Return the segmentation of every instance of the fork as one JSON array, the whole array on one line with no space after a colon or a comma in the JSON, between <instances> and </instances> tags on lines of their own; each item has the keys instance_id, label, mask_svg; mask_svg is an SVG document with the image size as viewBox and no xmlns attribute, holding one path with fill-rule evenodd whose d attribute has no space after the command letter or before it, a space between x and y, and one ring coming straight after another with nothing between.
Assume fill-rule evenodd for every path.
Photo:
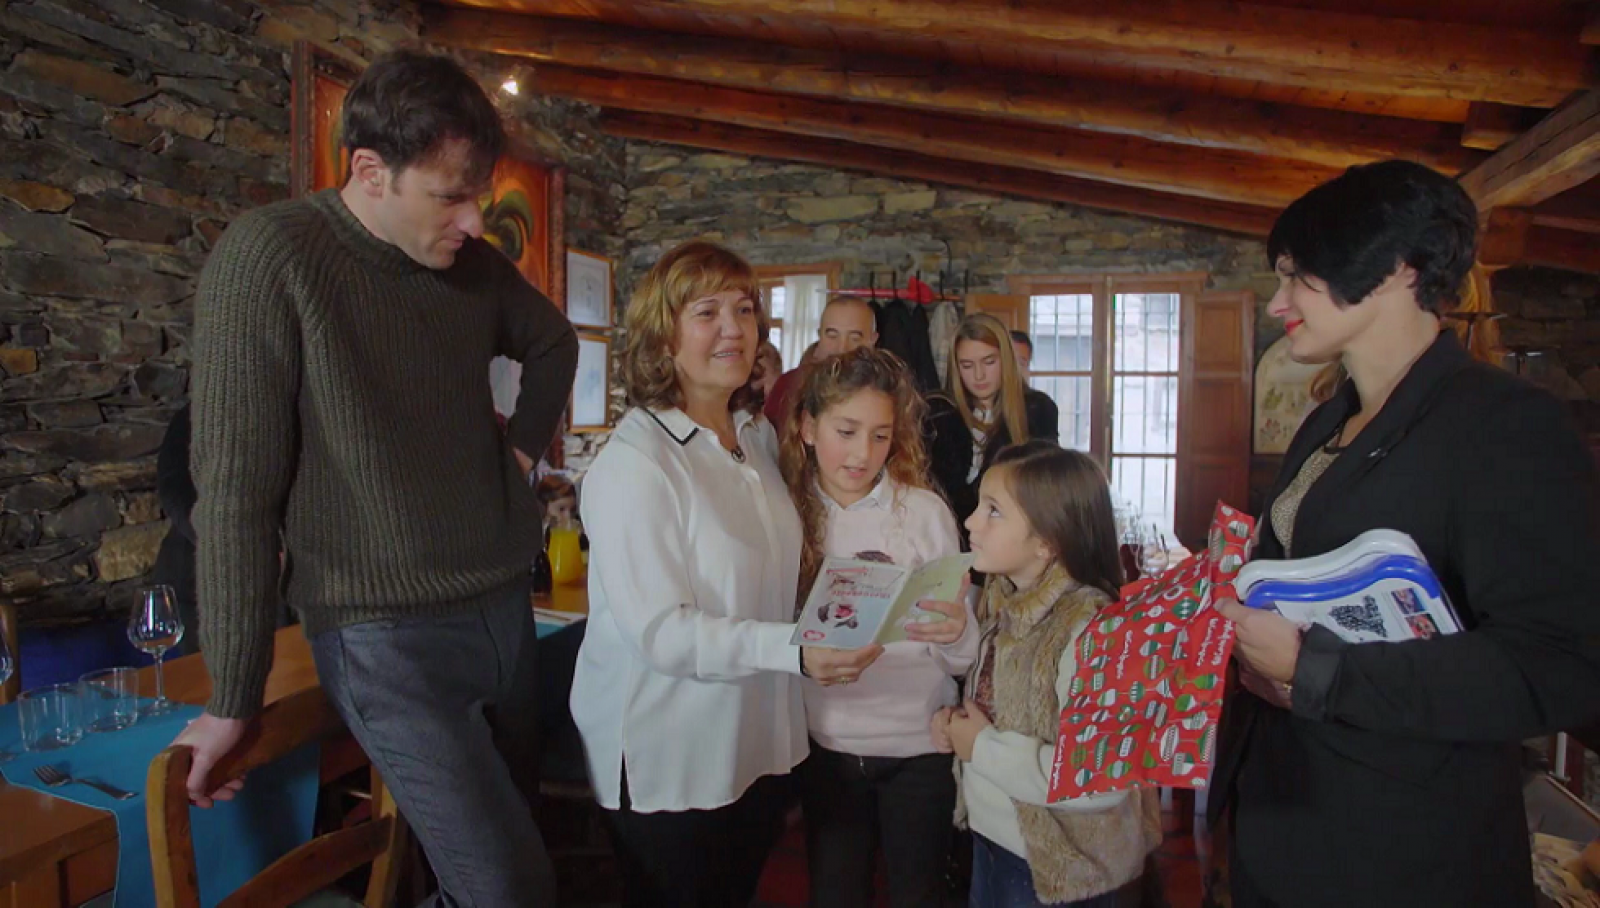
<instances>
[{"instance_id":1,"label":"fork","mask_svg":"<svg viewBox=\"0 0 1600 908\"><path fill-rule=\"evenodd\" d=\"M92 787L117 800L125 800L135 798L135 794L95 780L75 778L52 765L40 765L35 768L34 772L37 778L48 787L57 787L68 784L83 784Z\"/></svg>"}]
</instances>

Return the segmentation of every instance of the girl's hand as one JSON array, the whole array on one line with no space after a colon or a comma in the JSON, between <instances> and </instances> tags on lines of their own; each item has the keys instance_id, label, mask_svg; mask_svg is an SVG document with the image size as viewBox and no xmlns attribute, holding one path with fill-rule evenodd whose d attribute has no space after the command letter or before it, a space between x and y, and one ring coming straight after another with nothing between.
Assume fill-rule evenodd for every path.
<instances>
[{"instance_id":1,"label":"girl's hand","mask_svg":"<svg viewBox=\"0 0 1600 908\"><path fill-rule=\"evenodd\" d=\"M966 630L968 622L967 608L960 602L943 602L927 600L918 603L918 608L944 616L944 620L932 621L911 621L906 626L906 635L908 640L946 646L960 641Z\"/></svg>"},{"instance_id":2,"label":"girl's hand","mask_svg":"<svg viewBox=\"0 0 1600 908\"><path fill-rule=\"evenodd\" d=\"M948 726L954 711L950 707L945 707L936 712L933 716L930 723L930 732L933 745L938 753L953 753L953 746L948 734Z\"/></svg>"},{"instance_id":3,"label":"girl's hand","mask_svg":"<svg viewBox=\"0 0 1600 908\"><path fill-rule=\"evenodd\" d=\"M883 653L883 646L874 644L869 646L853 650L843 650L815 647L802 647L802 662L806 675L822 686L851 683Z\"/></svg>"},{"instance_id":4,"label":"girl's hand","mask_svg":"<svg viewBox=\"0 0 1600 908\"><path fill-rule=\"evenodd\" d=\"M992 724L980 708L968 698L960 709L955 710L947 723L946 732L955 754L964 762L971 762L976 739L981 732Z\"/></svg>"}]
</instances>

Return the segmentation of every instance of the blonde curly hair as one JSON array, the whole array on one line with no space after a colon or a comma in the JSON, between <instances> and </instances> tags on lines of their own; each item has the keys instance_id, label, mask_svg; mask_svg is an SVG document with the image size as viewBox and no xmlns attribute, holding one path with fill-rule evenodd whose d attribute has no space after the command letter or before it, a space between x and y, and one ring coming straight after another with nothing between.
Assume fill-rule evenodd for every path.
<instances>
[{"instance_id":1,"label":"blonde curly hair","mask_svg":"<svg viewBox=\"0 0 1600 908\"><path fill-rule=\"evenodd\" d=\"M653 266L635 291L624 316L625 339L621 368L623 382L630 405L654 409L681 408L685 402L674 359L681 313L690 302L730 290L742 292L756 307L758 330L752 350L758 351L769 335L770 322L752 266L741 257L723 246L704 240L691 240L669 251ZM760 412L761 396L753 383L757 369L752 370L751 381L735 393L729 403L730 411Z\"/></svg>"}]
</instances>

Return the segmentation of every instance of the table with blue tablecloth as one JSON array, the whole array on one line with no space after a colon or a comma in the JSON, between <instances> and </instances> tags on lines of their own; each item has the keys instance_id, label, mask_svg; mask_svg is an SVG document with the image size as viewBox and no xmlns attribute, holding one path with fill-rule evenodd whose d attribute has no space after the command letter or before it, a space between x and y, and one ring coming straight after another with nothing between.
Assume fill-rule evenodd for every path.
<instances>
[{"instance_id":1,"label":"table with blue tablecloth","mask_svg":"<svg viewBox=\"0 0 1600 908\"><path fill-rule=\"evenodd\" d=\"M76 905L114 889L119 852L116 820L110 813L25 787L0 783L0 852L0 908L53 908L60 905ZM279 629L275 638L275 656L264 694L268 703L319 685L309 645L300 626ZM179 703L203 705L210 696L210 682L200 657L187 657L169 661L166 670L167 695ZM341 777L365 765L365 758L351 737L324 743L320 757L320 778L324 782ZM558 604L580 615L586 605L579 588ZM154 694L154 672L141 670L141 694ZM540 636L545 636L555 629L541 621Z\"/></svg>"}]
</instances>

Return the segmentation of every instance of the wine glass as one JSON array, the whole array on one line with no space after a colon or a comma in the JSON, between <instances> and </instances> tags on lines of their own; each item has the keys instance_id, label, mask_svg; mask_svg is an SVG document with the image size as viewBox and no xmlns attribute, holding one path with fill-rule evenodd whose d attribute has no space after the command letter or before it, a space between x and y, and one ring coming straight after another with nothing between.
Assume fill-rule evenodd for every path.
<instances>
[{"instance_id":1,"label":"wine glass","mask_svg":"<svg viewBox=\"0 0 1600 908\"><path fill-rule=\"evenodd\" d=\"M176 704L166 698L164 684L164 653L178 644L183 636L185 629L176 609L174 591L167 585L157 585L141 589L128 624L128 637L133 646L153 656L156 666L157 700L142 711L146 715L159 715L175 708Z\"/></svg>"},{"instance_id":2,"label":"wine glass","mask_svg":"<svg viewBox=\"0 0 1600 908\"><path fill-rule=\"evenodd\" d=\"M1138 513L1130 506L1119 519L1120 527L1119 557L1127 583L1131 583L1143 576L1141 572L1143 543L1140 519Z\"/></svg>"},{"instance_id":3,"label":"wine glass","mask_svg":"<svg viewBox=\"0 0 1600 908\"><path fill-rule=\"evenodd\" d=\"M1156 524L1151 524L1150 531L1145 538L1142 552L1141 568L1146 576L1161 576L1170 565L1171 555L1164 534Z\"/></svg>"},{"instance_id":4,"label":"wine glass","mask_svg":"<svg viewBox=\"0 0 1600 908\"><path fill-rule=\"evenodd\" d=\"M7 683L15 670L15 667L5 635L4 627L0 624L0 687ZM0 764L10 761L15 755L8 750L0 750Z\"/></svg>"}]
</instances>

